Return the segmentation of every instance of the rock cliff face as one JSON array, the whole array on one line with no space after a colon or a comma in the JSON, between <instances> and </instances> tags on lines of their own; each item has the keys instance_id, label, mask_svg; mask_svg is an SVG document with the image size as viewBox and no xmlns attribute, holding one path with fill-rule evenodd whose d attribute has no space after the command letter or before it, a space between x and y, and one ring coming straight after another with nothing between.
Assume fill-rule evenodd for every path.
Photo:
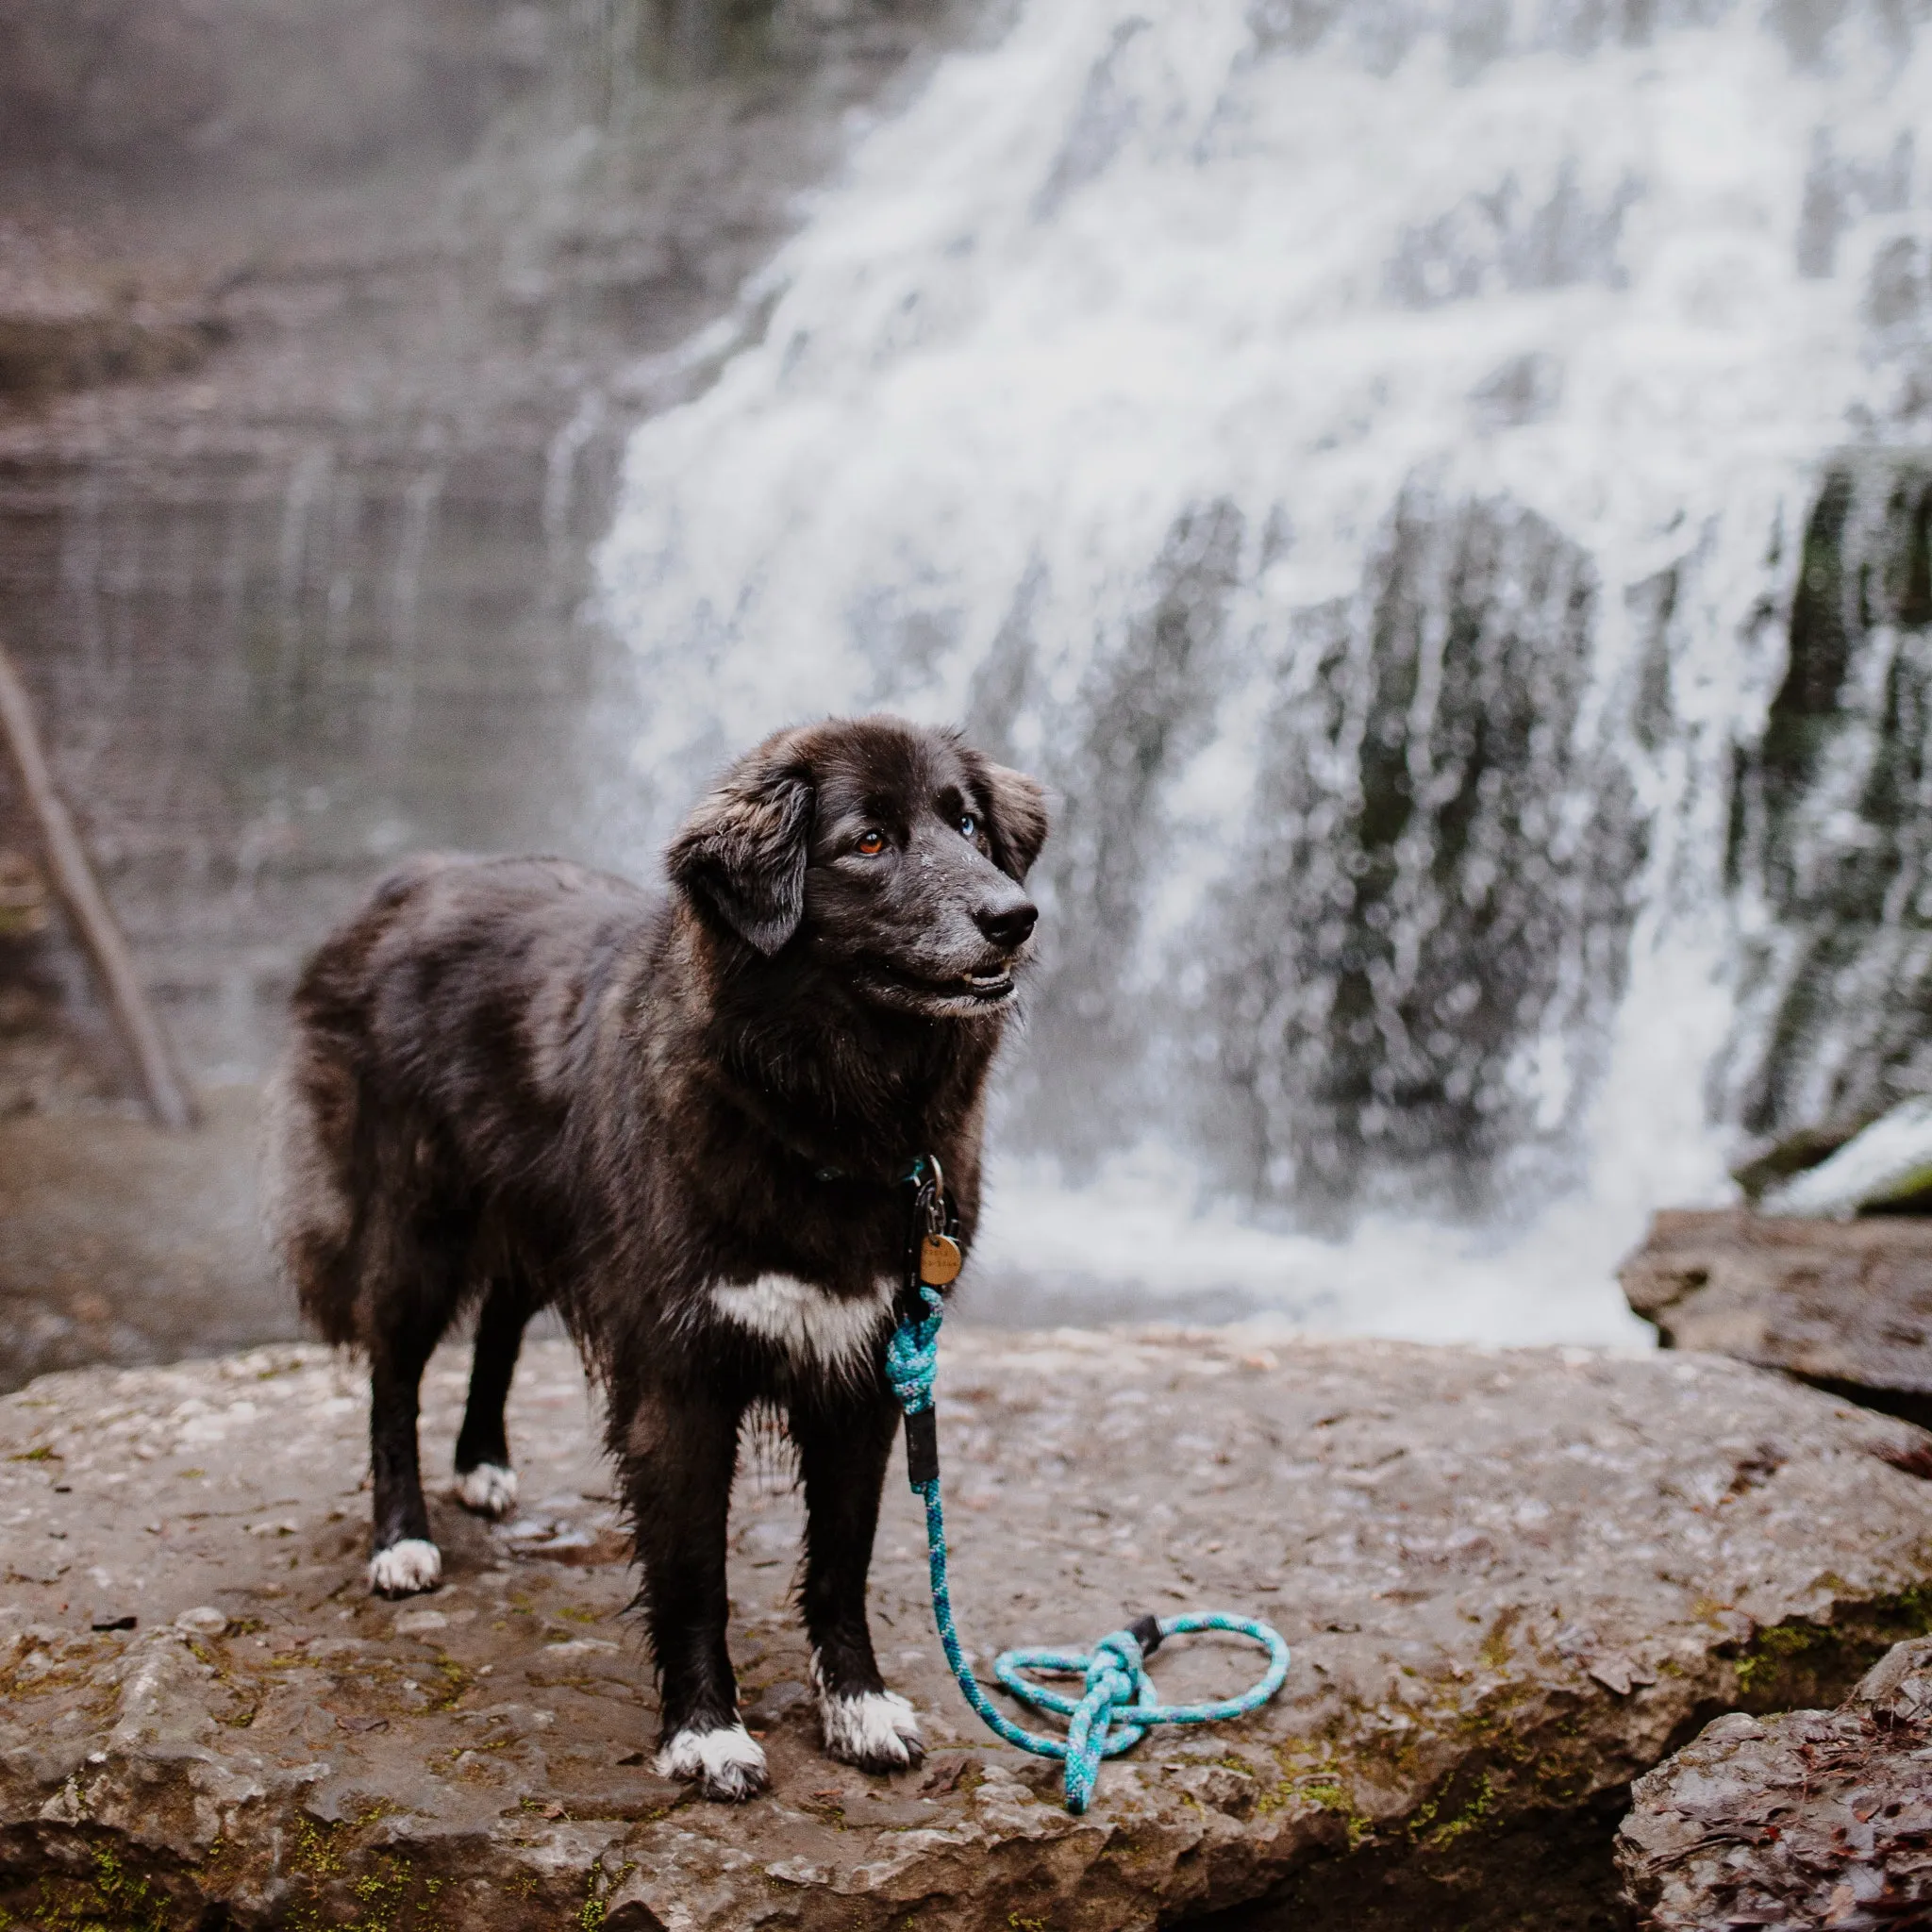
<instances>
[{"instance_id":1,"label":"rock cliff face","mask_svg":"<svg viewBox=\"0 0 1932 1932\"><path fill-rule=\"evenodd\" d=\"M1716 1925L1762 1927L1767 1932L1807 1932L1819 1926L1863 1932L1925 1924L1932 1909L1932 1642L1924 1639L1896 1645L1837 1710L1795 1710L1760 1722L1740 1712L1714 1722L1692 1743L1636 1784L1634 1809L1619 1835L1618 1858L1649 1932L1695 1932Z\"/></svg>"},{"instance_id":2,"label":"rock cliff face","mask_svg":"<svg viewBox=\"0 0 1932 1932\"><path fill-rule=\"evenodd\" d=\"M627 848L583 806L628 751L599 737L597 693L623 671L584 602L627 426L707 375L663 354L719 313L791 223L796 193L838 159L847 113L876 102L973 18L971 0L799 4L541 0L132 0L111 6L28 0L0 17L0 636L31 689L58 776L179 1055L203 1087L252 1079L274 1052L288 990L305 951L405 849L590 849L647 874L656 855ZM167 1145L119 1115L134 1090L108 1019L35 868L33 835L0 756L0 1386L100 1356L135 1361L289 1332L251 1235L249 1102L234 1088L216 1097L208 1132Z\"/></svg>"},{"instance_id":3,"label":"rock cliff face","mask_svg":"<svg viewBox=\"0 0 1932 1932\"><path fill-rule=\"evenodd\" d=\"M706 373L654 360L719 313L791 222L797 193L839 158L844 122L962 28L971 5L608 0L363 0L320 8L291 0L156 0L78 8L29 2L0 23L0 134L11 192L0 241L0 629L38 700L56 769L187 1061L200 1076L253 1074L270 1052L294 962L335 915L404 848L586 847L588 798L626 752L596 736L602 633L580 612L626 428ZM0 942L0 979L37 994L0 1025L23 1035L76 1006L58 926L43 937ZM32 847L0 768L0 849ZM108 1046L92 1056L92 1089L113 1094L118 1072ZM13 1097L36 1108L71 1096L58 1084Z\"/></svg>"},{"instance_id":4,"label":"rock cliff face","mask_svg":"<svg viewBox=\"0 0 1932 1932\"><path fill-rule=\"evenodd\" d=\"M799 1510L774 1444L748 1457L733 1528L733 1644L748 1722L765 1735L775 1789L741 1810L701 1805L653 1774L654 1691L623 1610L631 1590L574 1360L561 1343L533 1347L511 1407L528 1513L498 1529L436 1505L448 1586L402 1606L367 1597L362 1386L319 1349L273 1349L200 1365L50 1376L0 1404L0 1503L9 1590L0 1620L0 1909L40 1924L698 1928L1028 1925L1119 1932L1239 1907L1247 1928L1607 1927L1620 1923L1609 1844L1629 1782L1720 1712L1827 1704L1932 1614L1932 1485L1910 1474L1928 1446L1917 1430L1719 1358L1457 1351L1367 1342L1271 1348L1226 1331L947 1337L941 1383L958 1610L969 1644L1090 1641L1140 1610L1222 1607L1266 1615L1296 1648L1280 1700L1242 1724L1155 1738L1105 1770L1092 1811L1067 1816L1050 1766L994 1745L957 1697L933 1640L915 1503L893 1474L874 1578L874 1622L888 1675L923 1711L932 1753L920 1774L874 1780L821 1756L789 1589ZM1156 1658L1161 1691L1191 1698L1247 1680L1251 1653L1199 1641ZM440 1358L426 1391L429 1466L446 1466L464 1364Z\"/></svg>"}]
</instances>

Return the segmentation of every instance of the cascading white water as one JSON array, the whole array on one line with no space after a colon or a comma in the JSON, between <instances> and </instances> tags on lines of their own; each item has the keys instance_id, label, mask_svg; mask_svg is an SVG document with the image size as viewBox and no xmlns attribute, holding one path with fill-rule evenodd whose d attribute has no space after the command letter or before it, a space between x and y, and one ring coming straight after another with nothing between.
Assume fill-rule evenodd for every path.
<instances>
[{"instance_id":1,"label":"cascading white water","mask_svg":"<svg viewBox=\"0 0 1932 1932\"><path fill-rule=\"evenodd\" d=\"M1314 1326L1499 1340L1629 1336L1609 1270L1655 1204L1720 1198L1738 1124L1784 1125L1806 1081L1822 1108L1910 1058L1898 1025L1840 1035L1790 1016L1832 908L1799 883L1872 842L1857 804L1917 608L1883 546L1918 480L1907 451L1932 407L1932 203L1912 129L1932 96L1929 40L1895 11L1774 5L1206 4L1206 0L1025 0L996 44L946 58L905 112L858 135L847 172L725 324L681 353L716 380L636 433L602 571L610 615L637 652L635 800L611 804L612 841L653 843L708 767L791 717L882 707L969 727L1064 795L1040 886L1051 944L1027 1038L1014 1057L981 1269L992 1302L1025 1283L1051 1310L1269 1309ZM1855 637L1828 646L1822 710L1787 672L1794 592L1869 556ZM1874 997L1895 997L1923 961L1894 942ZM1917 906L1916 845L1877 897ZM1774 1037L1811 1072L1778 1083L1762 1063ZM1820 535L1829 466L1847 508Z\"/></svg>"}]
</instances>

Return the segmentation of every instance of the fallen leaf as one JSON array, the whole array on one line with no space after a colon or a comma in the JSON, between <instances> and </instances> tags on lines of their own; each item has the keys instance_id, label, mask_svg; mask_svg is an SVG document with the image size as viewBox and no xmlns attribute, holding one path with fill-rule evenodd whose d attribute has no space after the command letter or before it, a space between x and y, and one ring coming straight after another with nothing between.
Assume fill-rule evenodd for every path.
<instances>
[{"instance_id":1,"label":"fallen leaf","mask_svg":"<svg viewBox=\"0 0 1932 1932\"><path fill-rule=\"evenodd\" d=\"M937 1797L954 1791L968 1770L975 1767L975 1760L965 1753L949 1755L933 1762L927 1775L920 1787L920 1795Z\"/></svg>"},{"instance_id":2,"label":"fallen leaf","mask_svg":"<svg viewBox=\"0 0 1932 1932\"><path fill-rule=\"evenodd\" d=\"M547 1545L541 1543L519 1544L519 1553L575 1567L595 1567L628 1563L633 1557L633 1540L622 1530L608 1527L583 1541L560 1541Z\"/></svg>"},{"instance_id":3,"label":"fallen leaf","mask_svg":"<svg viewBox=\"0 0 1932 1932\"><path fill-rule=\"evenodd\" d=\"M1628 1694L1633 1686L1645 1686L1657 1683L1657 1674L1621 1653L1607 1652L1598 1655L1586 1666L1587 1674L1620 1696Z\"/></svg>"}]
</instances>

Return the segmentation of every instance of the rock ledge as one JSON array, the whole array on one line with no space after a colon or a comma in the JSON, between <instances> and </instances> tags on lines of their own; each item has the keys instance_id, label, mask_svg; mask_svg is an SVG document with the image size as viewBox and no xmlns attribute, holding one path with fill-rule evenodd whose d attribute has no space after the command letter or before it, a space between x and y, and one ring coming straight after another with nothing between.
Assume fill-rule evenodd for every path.
<instances>
[{"instance_id":1,"label":"rock ledge","mask_svg":"<svg viewBox=\"0 0 1932 1932\"><path fill-rule=\"evenodd\" d=\"M1621 1268L1621 1281L1633 1310L1655 1324L1670 1348L1715 1351L1788 1374L1924 1425L1932 1424L1932 1217L1886 1215L1847 1222L1779 1217L1728 1209L1660 1211L1646 1241Z\"/></svg>"},{"instance_id":2,"label":"rock ledge","mask_svg":"<svg viewBox=\"0 0 1932 1932\"><path fill-rule=\"evenodd\" d=\"M1053 1767L993 1746L956 1697L930 1631L915 1501L893 1475L874 1575L875 1626L888 1676L924 1712L932 1752L924 1772L888 1781L831 1764L816 1749L803 1642L787 1605L799 1513L775 1446L750 1442L734 1526L732 1639L750 1724L766 1734L774 1792L739 1810L703 1805L651 1773L655 1693L623 1611L630 1590L574 1359L562 1343L533 1346L511 1405L528 1513L497 1529L436 1504L448 1586L400 1607L364 1592L363 1391L352 1369L315 1348L283 1347L174 1368L55 1374L0 1402L0 1547L11 1578L0 1624L0 1923L158 1927L748 1928L1146 1927L1261 1900L1247 1924L1311 1928L1616 1924L1610 1841L1629 1781L1721 1710L1831 1703L1932 1607L1932 1486L1901 1469L1928 1447L1915 1429L1719 1358L1455 1350L1365 1342L1265 1346L1229 1332L948 1334L940 1385L958 1609L969 1642L1084 1642L1141 1609L1226 1607L1268 1616L1297 1650L1283 1697L1242 1724L1154 1740L1106 1770L1093 1811L1073 1820L1058 1806ZM1247 1679L1250 1652L1199 1641L1157 1658L1160 1691L1191 1698ZM426 1387L425 1455L446 1469L464 1363L440 1357Z\"/></svg>"}]
</instances>

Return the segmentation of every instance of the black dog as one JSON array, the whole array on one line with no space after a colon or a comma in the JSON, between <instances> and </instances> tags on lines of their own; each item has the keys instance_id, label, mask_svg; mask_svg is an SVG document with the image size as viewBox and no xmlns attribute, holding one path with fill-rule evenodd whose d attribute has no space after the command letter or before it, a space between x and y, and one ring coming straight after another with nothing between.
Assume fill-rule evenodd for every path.
<instances>
[{"instance_id":1,"label":"black dog","mask_svg":"<svg viewBox=\"0 0 1932 1932\"><path fill-rule=\"evenodd\" d=\"M869 1636L864 1592L896 1410L881 1365L908 1237L907 1170L917 1154L939 1158L965 1244L978 1213L984 1090L1037 918L1021 885L1047 833L1041 787L941 733L876 716L786 730L740 760L694 810L670 847L668 897L558 860L420 861L395 874L310 962L294 997L294 1038L273 1091L267 1194L270 1232L308 1314L328 1340L366 1349L372 1371L373 1590L401 1596L441 1580L417 1467L418 1389L427 1357L466 1304L480 1301L471 1389L455 1456L460 1500L493 1516L515 1503L504 1409L525 1324L543 1305L557 1306L600 1378L662 1692L662 1769L722 1799L751 1796L768 1782L761 1750L740 1724L726 1641L725 1531L741 1421L754 1404L781 1414L799 1457L808 1520L799 1589L827 1751L874 1771L917 1763L921 1738L910 1706L884 1689Z\"/></svg>"}]
</instances>

